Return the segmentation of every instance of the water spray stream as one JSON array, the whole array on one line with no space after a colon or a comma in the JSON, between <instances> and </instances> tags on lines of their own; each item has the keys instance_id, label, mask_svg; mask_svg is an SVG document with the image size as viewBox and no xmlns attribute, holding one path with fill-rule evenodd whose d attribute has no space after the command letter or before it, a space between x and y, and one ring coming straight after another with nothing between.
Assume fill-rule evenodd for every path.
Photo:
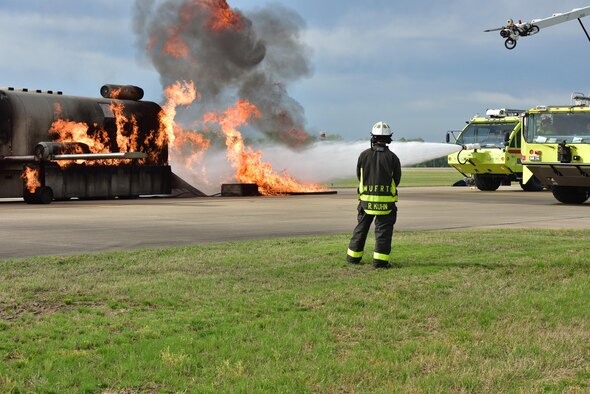
<instances>
[{"instance_id":1,"label":"water spray stream","mask_svg":"<svg viewBox=\"0 0 590 394\"><path fill-rule=\"evenodd\" d=\"M360 153L368 147L368 140L358 142L319 142L306 149L296 151L281 145L267 146L261 147L262 160L269 162L277 172L286 171L295 178L303 182L318 183L328 183L337 179L355 177L357 160ZM203 158L203 171L198 174L183 170L179 167L175 167L175 171L207 193L212 194L219 192L219 185L232 179L234 172L230 163L227 159L225 151L217 149L208 149ZM412 142L398 143L393 142L389 148L398 155L403 166L409 166L451 154L460 150L460 146L452 144ZM207 163L216 163L208 166Z\"/></svg>"},{"instance_id":2,"label":"water spray stream","mask_svg":"<svg viewBox=\"0 0 590 394\"><path fill-rule=\"evenodd\" d=\"M305 182L327 182L340 178L354 176L356 172L356 166L358 157L361 152L369 147L369 143L365 141L358 142L319 142L306 149L295 151L281 146L265 147L263 157L271 163L273 167L279 170L288 168L289 174ZM399 157L402 166L410 166L451 154L460 150L460 146L452 144L417 142L407 142L399 143L394 142L389 147Z\"/></svg>"}]
</instances>

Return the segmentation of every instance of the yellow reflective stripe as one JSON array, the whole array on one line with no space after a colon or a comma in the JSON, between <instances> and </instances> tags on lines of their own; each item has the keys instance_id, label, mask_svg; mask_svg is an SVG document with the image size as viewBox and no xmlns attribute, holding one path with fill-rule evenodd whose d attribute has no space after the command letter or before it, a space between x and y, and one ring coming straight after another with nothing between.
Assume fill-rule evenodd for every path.
<instances>
[{"instance_id":1,"label":"yellow reflective stripe","mask_svg":"<svg viewBox=\"0 0 590 394\"><path fill-rule=\"evenodd\" d=\"M385 261L389 261L389 258L390 256L386 254L382 254L380 253L374 252L373 259Z\"/></svg>"},{"instance_id":2,"label":"yellow reflective stripe","mask_svg":"<svg viewBox=\"0 0 590 394\"><path fill-rule=\"evenodd\" d=\"M362 193L364 188L363 183L363 169L361 166L360 171L360 175L359 182L358 193L359 199Z\"/></svg>"},{"instance_id":3,"label":"yellow reflective stripe","mask_svg":"<svg viewBox=\"0 0 590 394\"><path fill-rule=\"evenodd\" d=\"M355 258L361 258L363 255L363 251L359 252L352 251L351 249L348 249L347 254L352 257Z\"/></svg>"},{"instance_id":4,"label":"yellow reflective stripe","mask_svg":"<svg viewBox=\"0 0 590 394\"><path fill-rule=\"evenodd\" d=\"M361 201L372 202L396 202L397 200L397 196L389 195L385 196L381 195L375 195L361 194L360 199Z\"/></svg>"},{"instance_id":5,"label":"yellow reflective stripe","mask_svg":"<svg viewBox=\"0 0 590 394\"><path fill-rule=\"evenodd\" d=\"M368 210L364 209L364 212L370 215L386 215L391 213L392 211L393 210L385 211L380 211Z\"/></svg>"}]
</instances>

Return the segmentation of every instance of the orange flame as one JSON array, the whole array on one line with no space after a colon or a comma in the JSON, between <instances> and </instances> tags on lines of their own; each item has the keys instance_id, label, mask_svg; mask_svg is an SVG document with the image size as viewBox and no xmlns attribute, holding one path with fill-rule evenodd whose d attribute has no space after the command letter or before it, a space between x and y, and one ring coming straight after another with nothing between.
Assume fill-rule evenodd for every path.
<instances>
[{"instance_id":1,"label":"orange flame","mask_svg":"<svg viewBox=\"0 0 590 394\"><path fill-rule=\"evenodd\" d=\"M205 152L210 147L210 141L203 134L193 131L185 130L179 125L175 121L178 106L187 106L191 104L196 100L200 100L200 95L197 91L192 81L177 81L177 82L165 88L166 102L162 107L162 110L159 115L160 125L160 129L156 138L156 144L163 147L168 140L171 154L174 155L175 161L184 167L190 172L194 172L194 168L197 163L201 163Z\"/></svg>"},{"instance_id":2,"label":"orange flame","mask_svg":"<svg viewBox=\"0 0 590 394\"><path fill-rule=\"evenodd\" d=\"M208 0L205 5L210 10L211 14L209 22L209 28L213 31L220 31L230 29L238 31L242 29L242 20L241 16L233 11L228 4L226 0Z\"/></svg>"},{"instance_id":3,"label":"orange flame","mask_svg":"<svg viewBox=\"0 0 590 394\"><path fill-rule=\"evenodd\" d=\"M124 152L137 151L138 147L138 138L139 130L135 115L132 115L130 120L123 114L124 106L122 103L112 102L110 108L115 116L115 121L117 130L116 139L118 148L120 152ZM132 130L130 133L125 130L127 125L131 125ZM118 95L121 92L117 92Z\"/></svg>"},{"instance_id":4,"label":"orange flame","mask_svg":"<svg viewBox=\"0 0 590 394\"><path fill-rule=\"evenodd\" d=\"M81 147L74 144L86 144L91 153L109 153L116 142L118 152L145 151L150 155L157 156L161 154L161 150L166 148L166 143L170 142L172 149L176 134L180 134L184 131L175 124L176 107L180 105L189 105L197 98L198 94L192 82L178 82L165 89L167 101L159 115L160 127L149 134L140 146L140 133L138 121L134 114L126 115L124 111L124 104L119 101L112 101L109 108L115 119L116 135L112 129L110 133L103 129L99 129L96 124L92 127L86 123L70 121L58 118L61 112L61 105L55 104L56 119L49 129L49 134L53 136L53 140L57 142L74 143L73 147L78 149L67 153L84 153ZM183 135L181 143L198 151L192 153L192 162L203 154L199 151L207 148L209 142L201 136ZM84 162L89 165L114 165L131 162L130 160L120 159L113 159L109 160L88 160ZM58 164L63 167L73 163L61 160ZM155 149L149 146L155 142L157 146ZM140 160L139 164L144 164L146 160ZM120 92L115 91L115 96Z\"/></svg>"},{"instance_id":5,"label":"orange flame","mask_svg":"<svg viewBox=\"0 0 590 394\"><path fill-rule=\"evenodd\" d=\"M34 193L37 188L41 187L41 183L39 179L39 170L25 166L21 178L25 180L26 186L30 193Z\"/></svg>"},{"instance_id":6,"label":"orange flame","mask_svg":"<svg viewBox=\"0 0 590 394\"><path fill-rule=\"evenodd\" d=\"M55 142L74 143L79 143L87 145L91 153L109 153L110 149L111 139L107 131L102 129L98 129L89 134L90 127L87 123L70 121L58 119L52 123L48 133L53 134ZM137 151L139 148L139 127L136 119L134 115L128 118L124 115L124 106L122 103L113 101L109 107L115 117L116 131L116 141L119 152L124 152ZM85 162L90 165L103 164L111 165L115 164L128 163L130 160L113 159L99 161L91 160ZM73 145L72 149L69 153L85 153L80 146ZM65 161L61 161L57 163L64 168L73 162ZM56 117L59 116L60 107L56 105Z\"/></svg>"},{"instance_id":7,"label":"orange flame","mask_svg":"<svg viewBox=\"0 0 590 394\"><path fill-rule=\"evenodd\" d=\"M205 122L214 122L219 124L226 137L227 157L236 171L235 177L238 182L247 183L254 183L258 185L260 193L264 195L278 195L291 192L308 192L327 191L325 187L315 184L306 185L298 182L285 171L279 174L274 171L269 163L261 162L262 153L244 145L243 137L236 127L246 124L251 117L261 117L259 110L252 104L245 100L237 101L236 106L227 110L221 114L210 113L205 116Z\"/></svg>"},{"instance_id":8,"label":"orange flame","mask_svg":"<svg viewBox=\"0 0 590 394\"><path fill-rule=\"evenodd\" d=\"M55 138L55 142L75 143L81 143L87 145L92 153L105 153L109 152L108 147L108 134L105 132L93 137L88 135L89 126L83 122L78 122L68 121L61 119L57 119L51 126L49 132L58 136ZM58 161L57 163L62 167L66 167L74 163L73 162L67 161ZM74 151L69 153L84 153L81 147L73 145Z\"/></svg>"},{"instance_id":9,"label":"orange flame","mask_svg":"<svg viewBox=\"0 0 590 394\"><path fill-rule=\"evenodd\" d=\"M58 120L54 121L50 128L49 132L57 134L56 142L61 142L82 143L88 145L92 153L104 153L108 152L108 145L109 141L108 134L105 132L93 137L88 135L89 126L86 123L82 122L67 121L59 118Z\"/></svg>"},{"instance_id":10,"label":"orange flame","mask_svg":"<svg viewBox=\"0 0 590 394\"><path fill-rule=\"evenodd\" d=\"M118 99L122 91L122 89L121 88L117 88L112 90L109 92L109 97L114 99Z\"/></svg>"},{"instance_id":11,"label":"orange flame","mask_svg":"<svg viewBox=\"0 0 590 394\"><path fill-rule=\"evenodd\" d=\"M170 29L169 35L169 39L164 46L163 50L165 54L170 55L177 58L181 57L185 58L188 57L189 52L189 48L181 36L181 28L178 26Z\"/></svg>"},{"instance_id":12,"label":"orange flame","mask_svg":"<svg viewBox=\"0 0 590 394\"><path fill-rule=\"evenodd\" d=\"M219 32L226 30L230 30L241 31L243 24L242 16L231 9L226 0L193 0L182 5L179 11L179 23L169 28L167 34L167 39L162 48L163 54L178 58L188 58L190 50L188 45L183 37L183 33L192 29L197 22L205 9L207 19L204 28L210 31ZM146 48L149 54L154 49L157 37L153 36L149 38Z\"/></svg>"},{"instance_id":13,"label":"orange flame","mask_svg":"<svg viewBox=\"0 0 590 394\"><path fill-rule=\"evenodd\" d=\"M179 128L174 121L177 111L177 106L187 106L193 103L195 99L199 98L193 81L188 81L177 82L165 88L164 92L167 98L166 103L162 106L162 110L159 115L160 123L160 129L156 141L158 146L163 147L167 141L172 146L175 141L175 129L178 130Z\"/></svg>"},{"instance_id":14,"label":"orange flame","mask_svg":"<svg viewBox=\"0 0 590 394\"><path fill-rule=\"evenodd\" d=\"M275 195L292 192L305 192L326 191L325 187L315 184L302 184L295 180L285 171L278 173L273 170L271 165L262 161L262 153L246 146L242 135L237 129L248 122L251 118L263 116L255 106L244 99L222 113L210 113L204 116L204 123L216 123L220 125L224 135L227 149L226 154L235 172L235 179L239 182L257 184L261 193L265 195ZM165 89L166 101L159 114L160 127L146 139L145 143L155 143L162 149L168 144L171 151L187 169L194 169L195 164L200 163L211 142L200 132L183 130L175 121L178 106L188 106L201 97L192 81L178 81ZM126 116L122 102L113 101L109 107L115 117L116 131L116 141L111 141L108 132L94 126L91 134L89 124L59 119L54 121L49 132L57 136L56 141L86 144L92 153L108 153L115 142L120 152L136 151L140 148L138 140L139 136L137 120L134 115ZM88 164L120 164L123 160L108 160L106 161L87 161ZM303 139L297 129L288 134L289 139ZM60 106L56 106L56 118L61 110ZM34 175L29 179L35 179Z\"/></svg>"}]
</instances>

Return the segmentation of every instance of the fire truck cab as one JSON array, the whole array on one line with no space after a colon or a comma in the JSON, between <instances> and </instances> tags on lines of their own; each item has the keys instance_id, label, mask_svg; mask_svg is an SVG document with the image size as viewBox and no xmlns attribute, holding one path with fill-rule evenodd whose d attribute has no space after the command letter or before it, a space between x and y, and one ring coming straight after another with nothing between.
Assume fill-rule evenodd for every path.
<instances>
[{"instance_id":1,"label":"fire truck cab","mask_svg":"<svg viewBox=\"0 0 590 394\"><path fill-rule=\"evenodd\" d=\"M543 184L550 189L557 200L566 204L583 204L590 196L590 98L580 93L573 93L572 98L572 104L568 106L538 106L525 112L523 120L522 151L522 161L525 166L524 180L534 176Z\"/></svg>"},{"instance_id":2,"label":"fire truck cab","mask_svg":"<svg viewBox=\"0 0 590 394\"><path fill-rule=\"evenodd\" d=\"M522 182L523 167L521 161L521 138L522 120L521 116L524 110L504 109L491 109L486 111L486 117L477 115L467 122L467 125L454 140L455 144L461 145L462 149L457 153L448 156L448 164L467 178L472 178L477 188L483 191L496 191L500 185L509 185L513 182L519 182L523 191L539 191L544 189L543 185L534 177L530 177L526 182ZM451 143L456 132L447 132L447 143Z\"/></svg>"}]
</instances>

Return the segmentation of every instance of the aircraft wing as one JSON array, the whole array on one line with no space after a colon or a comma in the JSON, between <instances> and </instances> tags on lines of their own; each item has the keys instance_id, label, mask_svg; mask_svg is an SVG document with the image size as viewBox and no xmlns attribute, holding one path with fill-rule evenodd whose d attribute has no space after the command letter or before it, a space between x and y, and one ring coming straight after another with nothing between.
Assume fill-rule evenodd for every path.
<instances>
[{"instance_id":1,"label":"aircraft wing","mask_svg":"<svg viewBox=\"0 0 590 394\"><path fill-rule=\"evenodd\" d=\"M590 6L574 9L571 11L563 13L558 13L554 14L550 17L542 19L534 19L529 23L536 25L541 29L552 26L558 24L584 17L590 15Z\"/></svg>"},{"instance_id":2,"label":"aircraft wing","mask_svg":"<svg viewBox=\"0 0 590 394\"><path fill-rule=\"evenodd\" d=\"M488 32L499 31L503 29L505 27L498 27L500 28L496 28L484 30L484 32Z\"/></svg>"}]
</instances>

